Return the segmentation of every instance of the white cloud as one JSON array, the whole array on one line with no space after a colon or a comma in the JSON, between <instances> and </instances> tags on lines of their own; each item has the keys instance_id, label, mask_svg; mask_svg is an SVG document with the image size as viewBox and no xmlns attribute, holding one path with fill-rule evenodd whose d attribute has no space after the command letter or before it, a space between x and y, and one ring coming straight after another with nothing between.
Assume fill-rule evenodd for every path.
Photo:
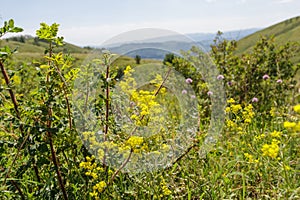
<instances>
[{"instance_id":1,"label":"white cloud","mask_svg":"<svg viewBox=\"0 0 300 200\"><path fill-rule=\"evenodd\" d=\"M295 1L293 0L278 0L280 1L276 1L276 3L281 3L279 4L287 3L291 3Z\"/></svg>"},{"instance_id":2,"label":"white cloud","mask_svg":"<svg viewBox=\"0 0 300 200\"><path fill-rule=\"evenodd\" d=\"M206 2L211 3L218 1L216 0L205 0Z\"/></svg>"},{"instance_id":3,"label":"white cloud","mask_svg":"<svg viewBox=\"0 0 300 200\"><path fill-rule=\"evenodd\" d=\"M236 2L239 4L243 4L246 3L246 0L237 0Z\"/></svg>"}]
</instances>

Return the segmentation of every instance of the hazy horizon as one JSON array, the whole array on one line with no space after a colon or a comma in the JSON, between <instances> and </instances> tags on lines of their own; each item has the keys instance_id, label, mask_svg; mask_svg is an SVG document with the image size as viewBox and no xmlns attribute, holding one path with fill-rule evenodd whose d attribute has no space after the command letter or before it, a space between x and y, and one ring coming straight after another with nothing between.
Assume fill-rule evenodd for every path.
<instances>
[{"instance_id":1,"label":"hazy horizon","mask_svg":"<svg viewBox=\"0 0 300 200\"><path fill-rule=\"evenodd\" d=\"M285 20L299 15L300 1L292 0L268 0L264 1L254 0L230 0L226 1L222 0L165 0L139 1L135 0L123 1L119 0L105 1L88 0L84 1L60 1L56 0L48 1L39 1L29 0L25 2L18 0L11 0L2 2L0 9L0 23L11 18L15 20L16 25L24 28L23 34L35 35L35 30L39 28L40 22L45 22L51 24L55 22L60 24L60 28L59 35L64 36L66 42L81 46L95 45L100 45L104 42L122 33L138 29L145 28L165 29L182 34L193 33L215 33L219 30L226 32L230 31L243 30L251 28L264 28Z\"/></svg>"}]
</instances>

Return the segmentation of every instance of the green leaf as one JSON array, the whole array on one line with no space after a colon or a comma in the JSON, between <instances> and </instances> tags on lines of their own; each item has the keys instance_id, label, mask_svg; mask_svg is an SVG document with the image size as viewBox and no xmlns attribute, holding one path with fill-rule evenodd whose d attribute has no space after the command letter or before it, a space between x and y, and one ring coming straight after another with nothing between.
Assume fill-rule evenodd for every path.
<instances>
[{"instance_id":1,"label":"green leaf","mask_svg":"<svg viewBox=\"0 0 300 200\"><path fill-rule=\"evenodd\" d=\"M19 33L17 32L22 32L23 30L23 29L19 27L15 27L8 32L10 32Z\"/></svg>"},{"instance_id":2,"label":"green leaf","mask_svg":"<svg viewBox=\"0 0 300 200\"><path fill-rule=\"evenodd\" d=\"M51 67L48 65L40 65L41 70L42 69L47 69Z\"/></svg>"},{"instance_id":3,"label":"green leaf","mask_svg":"<svg viewBox=\"0 0 300 200\"><path fill-rule=\"evenodd\" d=\"M14 28L14 20L12 19L10 19L8 23L9 28Z\"/></svg>"}]
</instances>

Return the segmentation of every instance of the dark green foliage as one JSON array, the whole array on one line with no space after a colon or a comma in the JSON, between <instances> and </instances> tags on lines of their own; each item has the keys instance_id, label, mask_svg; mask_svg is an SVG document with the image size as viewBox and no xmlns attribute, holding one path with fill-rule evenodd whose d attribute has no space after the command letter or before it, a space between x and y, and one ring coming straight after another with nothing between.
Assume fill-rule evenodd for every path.
<instances>
[{"instance_id":1,"label":"dark green foliage","mask_svg":"<svg viewBox=\"0 0 300 200\"><path fill-rule=\"evenodd\" d=\"M26 42L26 40L25 36L22 35L22 36L11 37L6 39L6 41L14 41L24 43Z\"/></svg>"},{"instance_id":2,"label":"dark green foliage","mask_svg":"<svg viewBox=\"0 0 300 200\"><path fill-rule=\"evenodd\" d=\"M136 64L139 65L141 61L141 56L137 55L135 57Z\"/></svg>"},{"instance_id":3,"label":"dark green foliage","mask_svg":"<svg viewBox=\"0 0 300 200\"><path fill-rule=\"evenodd\" d=\"M235 41L229 41L222 38L222 34L220 32L214 41L214 45L212 45L212 51L211 55L215 63L218 67L220 74L224 76L224 81L226 88L228 98L231 97L239 100L240 103L247 102L251 102L253 98L258 98L259 101L255 104L260 108L260 112L268 112L272 106L286 106L291 101L290 96L296 88L297 83L295 79L296 74L300 66L293 64L291 60L299 47L294 43L287 43L281 46L277 45L272 38L268 38L262 37L256 44L252 51L239 56L235 55L234 51L236 50L237 44ZM283 93L286 95L277 95Z\"/></svg>"},{"instance_id":4,"label":"dark green foliage","mask_svg":"<svg viewBox=\"0 0 300 200\"><path fill-rule=\"evenodd\" d=\"M167 63L172 64L173 60L174 60L175 56L173 53L169 53L165 55L163 62L164 66L165 65L169 64Z\"/></svg>"}]
</instances>

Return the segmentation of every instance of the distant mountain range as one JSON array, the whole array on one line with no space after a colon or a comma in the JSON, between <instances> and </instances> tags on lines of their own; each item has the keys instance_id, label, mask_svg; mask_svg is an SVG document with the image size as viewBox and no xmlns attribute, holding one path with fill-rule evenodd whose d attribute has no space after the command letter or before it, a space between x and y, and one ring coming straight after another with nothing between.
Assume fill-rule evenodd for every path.
<instances>
[{"instance_id":1,"label":"distant mountain range","mask_svg":"<svg viewBox=\"0 0 300 200\"><path fill-rule=\"evenodd\" d=\"M205 51L209 51L214 39L216 35L215 33L192 33L184 35L177 34L137 41L128 42L109 45L105 47L111 51L116 53L133 57L139 54L142 58L163 59L165 54L171 52L176 54L180 54L180 50L187 51L193 46L197 45ZM298 16L273 25L264 29L254 28L242 30L226 32L223 33L222 37L231 40L233 39L238 41L236 53L240 54L251 51L261 36L265 36L269 37L274 35L274 39L277 44L281 45L287 42L300 42L300 16ZM300 63L300 48L292 61L295 63Z\"/></svg>"},{"instance_id":2,"label":"distant mountain range","mask_svg":"<svg viewBox=\"0 0 300 200\"><path fill-rule=\"evenodd\" d=\"M166 53L171 53L179 54L181 50L185 51L190 49L192 46L196 45L200 47L205 51L209 51L215 37L217 33L192 33L184 35L179 34L171 34L153 38L140 40L134 40L116 43L114 38L104 46L98 47L96 48L105 48L115 53L132 57L140 55L142 59L150 58L151 59L163 59ZM289 41L294 42L300 42L300 16L298 16L273 25L264 29L254 28L249 29L225 32L223 33L223 37L230 40L233 39L238 41L236 53L239 55L243 53L251 51L261 36L269 36L273 35L276 43L280 45ZM45 48L49 45L44 41L31 36L24 36L20 36L8 38L0 40L1 46L7 45L12 49L18 48L19 55L24 57L35 58L34 55L43 53ZM66 43L66 45L56 50L57 51L63 51L67 53L80 54L88 54L96 49L89 47L82 48L72 44ZM293 61L295 63L300 63L300 49L299 49ZM149 33L147 29L145 33Z\"/></svg>"},{"instance_id":3,"label":"distant mountain range","mask_svg":"<svg viewBox=\"0 0 300 200\"><path fill-rule=\"evenodd\" d=\"M141 40L131 42L127 41L123 43L112 43L102 47L106 48L115 53L132 57L139 55L143 58L163 59L166 53L173 53L178 54L181 50L185 51L190 49L193 46L197 45L205 51L209 51L214 39L217 33L192 33L184 35L177 34ZM261 29L258 28L250 28L252 29L239 30L235 31L224 32L223 37L230 40L238 40Z\"/></svg>"}]
</instances>

